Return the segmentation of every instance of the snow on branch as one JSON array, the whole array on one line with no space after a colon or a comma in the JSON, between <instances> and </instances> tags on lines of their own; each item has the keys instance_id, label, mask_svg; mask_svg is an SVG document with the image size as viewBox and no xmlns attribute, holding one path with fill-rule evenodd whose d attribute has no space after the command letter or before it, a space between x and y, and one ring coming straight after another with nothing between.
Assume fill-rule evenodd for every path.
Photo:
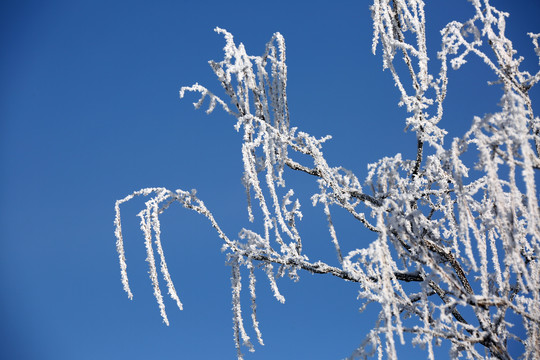
<instances>
[{"instance_id":1,"label":"snow on branch","mask_svg":"<svg viewBox=\"0 0 540 360\"><path fill-rule=\"evenodd\" d=\"M505 34L506 13L496 9L486 1L472 0L473 18L463 23L452 21L441 32L438 73L431 74L426 41L424 2L419 0L373 0L373 53L380 44L384 69L389 69L408 113L403 124L417 134L416 156L410 160L397 153L368 165L368 177L363 181L342 166L331 166L323 154L323 145L331 137L316 138L290 125L287 91L286 46L281 34L275 33L260 56L249 55L242 43L237 45L228 31L215 28L225 39L224 60L208 62L222 87L226 101L199 84L180 89L180 98L189 90L202 94L194 104L197 109L209 98L208 113L218 105L236 119L235 129L242 134L243 183L246 191L248 221L261 223L260 231L241 229L236 240L228 238L195 192L157 188L142 189L116 202L115 225L122 283L129 298L133 297L129 286L119 206L135 197L153 195L139 214L154 292L164 322L168 323L158 278L157 253L159 268L172 299L183 308L170 276L161 244L159 215L175 202L206 217L223 242L231 272L234 335L238 358L243 358L242 348L256 349L244 325L241 300L242 275L246 270L251 304L251 320L258 343L263 344L256 313L256 267L262 269L276 300L286 302L275 279L288 274L296 282L300 269L315 274L327 274L359 286L359 298L364 304L379 303L380 315L365 341L352 353L351 358L376 356L398 359L396 344L409 341L427 350L428 357L434 360L434 346L448 341L451 357L512 359L509 348L519 349L521 358L534 359L540 357L540 218L537 178L540 167L540 120L534 116L529 90L540 78L520 69L522 63ZM448 80L448 64L458 70L470 55L479 56L503 84L499 112L472 118L468 132L445 143L446 131L441 127ZM328 239L335 250L335 262L311 261L304 253L309 245L297 225L303 214L297 192L286 184L286 174L295 171L306 174L306 181L315 180L319 190L311 195L312 206L321 205L329 228ZM331 214L342 210L360 223L363 242L343 245ZM405 67L394 66L396 52L401 52ZM539 58L538 35L529 34ZM519 318L526 337L511 323Z\"/></svg>"}]
</instances>

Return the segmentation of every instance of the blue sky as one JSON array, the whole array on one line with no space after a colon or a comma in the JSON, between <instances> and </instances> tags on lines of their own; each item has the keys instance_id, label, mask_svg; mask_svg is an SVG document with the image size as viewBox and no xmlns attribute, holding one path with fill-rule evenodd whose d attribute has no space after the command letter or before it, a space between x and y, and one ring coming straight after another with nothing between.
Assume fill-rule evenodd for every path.
<instances>
[{"instance_id":1,"label":"blue sky","mask_svg":"<svg viewBox=\"0 0 540 360\"><path fill-rule=\"evenodd\" d=\"M193 96L178 100L179 87L199 82L219 94L219 88L206 61L222 59L223 38L212 30L217 26L227 29L254 54L260 54L273 33L279 30L286 38L289 76L288 91L292 125L316 136L334 135L323 151L331 164L345 166L364 179L367 164L399 152L411 157L415 150L414 135L403 132L405 112L396 106L399 96L388 72L383 72L380 57L371 55L371 22L368 2L284 1L261 2L245 1L5 1L0 6L1 77L0 94L0 282L0 359L234 359L229 267L225 266L220 242L205 220L176 206L162 217L164 245L170 268L185 309L179 312L172 301L166 301L171 326L162 323L147 274L144 246L136 215L143 205L142 199L125 205L123 221L129 273L135 300L129 301L122 290L113 231L114 201L140 188L156 186L188 190L194 188L231 238L248 223L241 177L240 135L233 130L234 119L218 110L209 116L192 108ZM278 283L287 301L283 306L274 300L263 277L258 282L259 315L265 344L247 359L337 359L349 355L372 324L374 310L359 315L356 286L328 277L302 273L299 284L283 279ZM473 116L495 111L501 88L485 84L494 76L475 58L460 71L451 71L444 125L454 137L465 131ZM539 67L525 32L539 32L540 5L534 1L492 1L511 13L507 30L518 51L527 58L525 68L535 73ZM303 201L305 242L317 254L334 254L320 208L312 209L308 198L317 187L310 178L294 174L291 180L305 192ZM429 42L438 51L438 31L448 20L468 18L473 8L464 0L455 5L427 5ZM338 216L336 225L350 244L371 240L350 218ZM416 349L403 352L404 358L419 356ZM540 95L536 88L531 93L534 102Z\"/></svg>"}]
</instances>

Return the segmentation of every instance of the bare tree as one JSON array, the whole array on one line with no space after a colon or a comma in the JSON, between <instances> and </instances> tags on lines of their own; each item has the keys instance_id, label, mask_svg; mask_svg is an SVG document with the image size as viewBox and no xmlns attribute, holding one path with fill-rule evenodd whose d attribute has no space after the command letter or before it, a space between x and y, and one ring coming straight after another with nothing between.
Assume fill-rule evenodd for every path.
<instances>
[{"instance_id":1,"label":"bare tree","mask_svg":"<svg viewBox=\"0 0 540 360\"><path fill-rule=\"evenodd\" d=\"M453 21L443 28L437 73L431 72L426 45L424 2L420 0L375 0L371 6L374 32L372 50L382 49L383 66L391 73L408 113L405 126L417 135L416 157L408 160L398 154L369 165L369 174L363 183L349 170L328 165L320 150L328 137L318 139L291 126L286 96L287 78L284 38L275 33L261 56L248 55L243 45L236 45L231 34L222 29L216 29L226 40L224 60L210 64L230 101L226 102L199 84L180 89L180 98L189 90L202 94L195 107L201 107L209 99L208 114L218 106L236 118L236 131L243 131L242 157L244 166L243 183L247 191L249 221L262 216L262 232L242 228L236 240L226 235L195 192L157 188L142 189L116 202L116 234L123 286L130 297L120 218L120 205L138 195L153 195L139 215L145 238L151 279L163 319L168 323L158 279L155 250L171 297L182 307L167 268L161 244L159 215L175 201L206 217L221 239L231 269L235 340L239 359L242 345L253 351L253 345L244 325L240 299L242 272L247 272L251 301L253 329L258 342L263 343L256 316L255 267L263 268L277 301L284 301L275 279L286 274L296 279L298 270L330 275L359 284L362 301L378 303L381 308L378 320L361 346L352 353L351 359L377 355L397 359L395 341L405 342L404 333L413 333L413 344L426 347L430 360L434 358L433 346L445 341L451 344L451 357L510 359L509 342L521 343L523 359L540 359L540 213L535 178L540 167L540 120L534 116L528 90L540 80L540 71L534 75L520 69L521 60L505 35L505 13L492 7L487 0L472 0L473 18L463 23ZM498 113L474 118L468 131L460 138L445 139L446 131L440 127L448 81L448 63L456 70L471 56L478 56L496 75L503 91ZM320 204L326 216L337 258L333 264L308 259L303 250L306 245L296 225L301 216L299 200L285 182L285 175L291 171L301 172L317 182L320 191L312 196L313 205ZM370 231L371 238L352 251L343 252L332 221L331 210L337 207L343 209ZM519 337L508 321L509 317L521 319L527 337ZM539 34L529 34L540 58ZM467 163L464 154L475 154L475 163ZM475 176L468 176L474 166Z\"/></svg>"}]
</instances>

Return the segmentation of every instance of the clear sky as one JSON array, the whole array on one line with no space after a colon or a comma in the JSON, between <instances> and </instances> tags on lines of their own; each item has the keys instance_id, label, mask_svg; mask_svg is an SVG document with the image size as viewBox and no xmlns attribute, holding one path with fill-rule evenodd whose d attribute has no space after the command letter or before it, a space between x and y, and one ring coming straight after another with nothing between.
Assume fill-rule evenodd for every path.
<instances>
[{"instance_id":1,"label":"clear sky","mask_svg":"<svg viewBox=\"0 0 540 360\"><path fill-rule=\"evenodd\" d=\"M122 291L113 231L114 201L140 188L156 186L188 190L194 188L232 239L248 223L241 181L241 136L233 130L234 119L218 110L209 116L192 108L193 96L178 100L179 87L198 82L221 94L207 61L222 59L223 38L212 30L217 26L227 29L254 54L260 54L274 32L282 32L287 42L289 82L288 92L292 125L314 135L334 135L324 150L330 164L346 166L364 179L368 162L400 152L409 157L415 153L415 136L403 132L405 112L397 106L399 96L388 72L383 72L380 57L371 55L372 28L368 1L213 1L53 1L3 1L0 7L0 167L0 358L28 360L119 359L234 359L229 267L225 265L218 238L205 220L176 206L162 217L164 245L171 272L185 308L180 312L168 298L169 328L162 323L147 274L143 241L135 214L143 207L142 199L124 207L124 230L133 302ZM374 306L366 313L358 314L357 285L330 278L302 273L299 284L283 278L278 283L287 303L276 303L263 276L258 281L259 316L265 344L247 359L334 359L346 357L360 343L373 322ZM494 76L475 58L460 71L450 71L449 92L443 124L454 137L465 131L473 116L495 111L501 87L485 85ZM526 32L540 32L538 0L498 1L492 3L511 13L507 30L518 51L527 58L525 68L534 73L539 68ZM302 227L308 252L332 259L333 252L321 209L311 207L308 196L317 189L311 178L294 174L293 179L304 193ZM473 12L469 3L457 1L430 1L426 9L433 70L437 74L438 30L451 19L466 20ZM337 229L352 247L372 239L347 217L337 216ZM418 358L418 349L403 352L405 358ZM537 101L540 94L537 88L531 94Z\"/></svg>"}]
</instances>

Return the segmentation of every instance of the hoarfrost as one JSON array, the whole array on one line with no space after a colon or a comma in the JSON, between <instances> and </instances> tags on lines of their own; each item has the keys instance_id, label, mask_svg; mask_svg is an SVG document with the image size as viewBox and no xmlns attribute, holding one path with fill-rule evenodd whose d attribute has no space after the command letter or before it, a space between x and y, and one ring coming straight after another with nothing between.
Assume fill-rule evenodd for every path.
<instances>
[{"instance_id":1,"label":"hoarfrost","mask_svg":"<svg viewBox=\"0 0 540 360\"><path fill-rule=\"evenodd\" d=\"M241 347L254 348L244 324L240 295L242 290L242 269L247 269L251 304L251 318L257 341L263 344L256 314L256 267L262 267L276 300L286 302L275 279L287 273L298 281L298 270L330 275L359 284L359 297L363 303L379 303L381 308L378 319L364 342L352 353L351 358L377 357L397 359L396 340L404 344L406 332L414 335L412 343L426 349L429 358L434 359L433 345L450 342L450 357L510 359L509 344L520 343L523 359L540 358L540 214L536 179L540 165L540 120L534 116L529 90L540 80L540 71L534 75L520 69L522 61L505 35L506 14L490 5L488 0L471 2L474 16L466 22L451 21L441 32L442 47L438 54L439 68L436 74L431 72L426 42L424 3L418 0L375 0L371 6L373 23L373 51L382 50L383 69L390 70L408 115L403 124L417 136L416 158L406 159L400 154L383 158L368 166L369 174L363 183L348 169L330 166L323 155L322 146L330 137L316 138L289 126L285 42L280 33L274 34L261 56L248 55L243 44L236 45L233 36L224 29L215 29L225 37L224 60L209 62L231 105L199 84L180 89L180 98L189 91L200 93L201 97L194 105L198 109L209 99L207 112L212 112L217 105L236 118L235 130L243 132L242 157L244 168L243 181L248 201L248 219L253 223L256 213L262 216L262 232L243 228L235 241L223 232L211 213L193 192L155 188L142 189L116 202L115 232L123 287L131 299L121 226L120 205L136 196L153 196L139 214L146 245L151 280L162 317L168 323L159 283L154 246L160 259L160 271L167 285L169 295L182 308L167 267L161 243L159 215L175 202L206 217L223 241L231 271L234 340L241 359ZM446 131L439 126L443 113L448 81L448 64L458 70L470 56L478 56L495 74L503 89L499 112L471 119L470 129L461 137L446 140ZM320 204L328 222L329 238L335 250L337 265L307 259L297 221L303 217L293 188L287 188L285 174L291 171L301 172L317 180L319 191L311 197L314 206ZM355 249L344 251L332 219L332 210L337 208L348 213L368 230L364 242ZM520 318L526 331L526 338L520 338L508 320ZM398 51L407 71L401 74L395 64ZM539 57L538 34L528 34ZM476 163L467 163L464 154L477 154ZM304 163L293 160L293 153L303 154ZM404 76L412 80L408 88L402 80Z\"/></svg>"}]
</instances>

